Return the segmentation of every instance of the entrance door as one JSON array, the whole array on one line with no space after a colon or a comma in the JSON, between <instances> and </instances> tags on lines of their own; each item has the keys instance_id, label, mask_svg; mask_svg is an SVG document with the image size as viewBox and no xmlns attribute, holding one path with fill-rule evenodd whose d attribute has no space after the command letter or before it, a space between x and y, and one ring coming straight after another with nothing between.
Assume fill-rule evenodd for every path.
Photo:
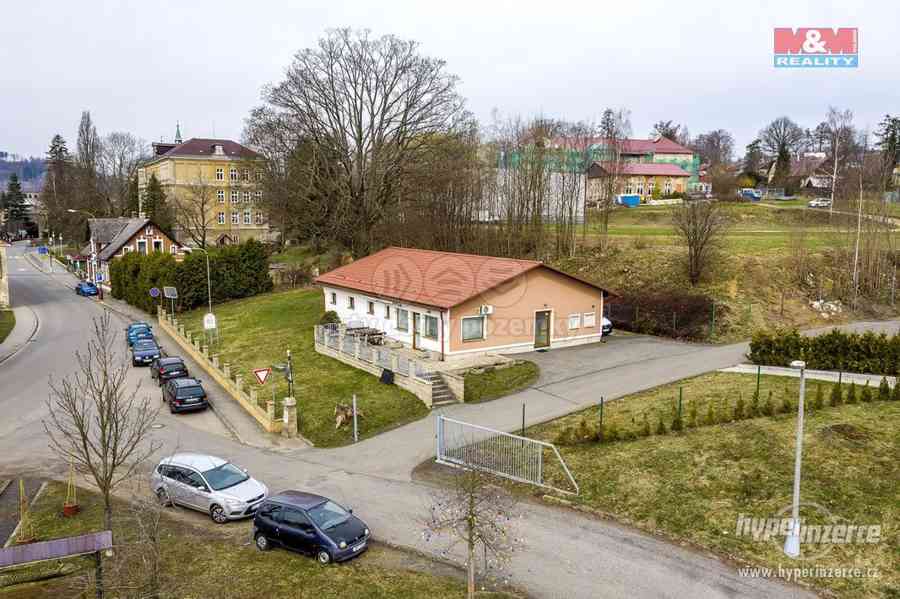
<instances>
[{"instance_id":1,"label":"entrance door","mask_svg":"<svg viewBox=\"0 0 900 599\"><path fill-rule=\"evenodd\" d=\"M413 320L413 330L412 343L413 349L420 349L420 316L418 313L412 312Z\"/></svg>"},{"instance_id":2,"label":"entrance door","mask_svg":"<svg viewBox=\"0 0 900 599\"><path fill-rule=\"evenodd\" d=\"M535 313L534 342L534 347L537 348L550 347L550 329L551 311L547 310L545 311L539 311Z\"/></svg>"}]
</instances>

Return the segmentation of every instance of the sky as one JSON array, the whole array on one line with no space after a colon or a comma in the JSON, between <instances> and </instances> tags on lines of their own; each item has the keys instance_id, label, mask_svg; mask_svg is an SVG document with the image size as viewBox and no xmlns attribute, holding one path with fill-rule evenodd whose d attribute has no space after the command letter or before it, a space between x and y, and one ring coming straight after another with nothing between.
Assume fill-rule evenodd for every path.
<instances>
[{"instance_id":1,"label":"sky","mask_svg":"<svg viewBox=\"0 0 900 599\"><path fill-rule=\"evenodd\" d=\"M422 53L444 59L471 111L485 124L496 109L500 114L597 121L605 107L628 108L635 137L647 137L654 122L669 119L685 124L693 135L722 127L736 136L738 154L766 123L784 114L810 129L823 119L829 105L853 110L857 126L874 129L885 113L900 114L900 48L896 33L900 10L897 0L811 1L656 0L539 2L494 0L439 2L306 0L194 1L155 0L151 2L33 0L5 3L0 22L0 151L43 156L54 133L61 133L73 149L81 111L89 109L100 134L126 130L148 141L172 140L177 120L184 137L239 138L250 109L259 104L262 86L280 80L295 51L312 46L327 29L347 26L419 41ZM773 67L773 27L859 27L860 66L856 69L777 69Z\"/></svg>"}]
</instances>

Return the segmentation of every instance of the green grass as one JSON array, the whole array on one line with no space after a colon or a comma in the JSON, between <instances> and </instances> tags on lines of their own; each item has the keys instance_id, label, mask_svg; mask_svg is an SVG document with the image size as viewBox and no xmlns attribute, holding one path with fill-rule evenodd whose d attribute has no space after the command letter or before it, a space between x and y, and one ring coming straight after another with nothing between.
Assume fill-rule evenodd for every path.
<instances>
[{"instance_id":1,"label":"green grass","mask_svg":"<svg viewBox=\"0 0 900 599\"><path fill-rule=\"evenodd\" d=\"M425 596L459 598L465 597L465 586L458 574L429 560L375 544L365 554L347 563L322 567L313 559L283 550L260 552L249 542L249 522L238 522L219 527L210 523L205 527L191 525L182 518L176 519L172 508L164 513L162 524L162 579L173 597L217 597L223 599L260 599L272 597L335 599L347 597L412 599ZM33 512L39 537L43 540L98 530L103 519L99 495L82 490L78 492L83 511L76 518L66 519L58 515L65 495L65 485L51 482L47 491L36 503ZM84 588L76 575L47 582L0 590L0 596L12 598L42 596L93 597L93 587ZM128 570L128 560L133 559L126 544L134 536L134 522L120 521L115 514L114 541L125 546L116 549L113 557L104 558L107 581L112 586L118 581L117 572ZM87 574L93 569L84 557L69 561ZM506 593L479 595L510 598Z\"/></svg>"},{"instance_id":2,"label":"green grass","mask_svg":"<svg viewBox=\"0 0 900 599\"><path fill-rule=\"evenodd\" d=\"M465 403L476 403L496 399L531 386L537 379L539 375L539 368L535 363L523 360L504 368L491 367L479 373L466 373L465 378Z\"/></svg>"},{"instance_id":3,"label":"green grass","mask_svg":"<svg viewBox=\"0 0 900 599\"><path fill-rule=\"evenodd\" d=\"M219 354L221 363L231 363L233 373L241 373L246 384L258 389L260 400L271 399L273 387L278 405L289 391L283 375L274 371L266 387L258 387L251 370L286 362L286 350L291 349L294 368L294 394L297 399L301 433L316 445L328 447L352 443L352 428L345 425L336 431L334 427L334 410L337 403L350 404L355 393L363 416L359 421L360 437L369 437L404 423L423 417L429 411L423 403L410 393L395 386L381 384L375 376L314 352L313 327L324 312L322 291L305 289L266 294L219 305L215 307L220 336ZM204 308L179 315L188 330L201 331Z\"/></svg>"},{"instance_id":4,"label":"green grass","mask_svg":"<svg viewBox=\"0 0 900 599\"><path fill-rule=\"evenodd\" d=\"M797 563L784 557L780 541L763 542L735 534L738 514L770 518L791 502L796 418L791 413L690 429L684 432L601 445L594 442L560 447L563 456L582 488L575 501L648 531L658 532L748 562L773 567L813 566L878 568L881 578L820 578L806 581L845 597L897 596L900 591L898 520L900 509L897 493L900 481L900 402L876 402L825 408L811 412L806 419L803 455L802 500L824 506L832 515L849 523L883 525L882 542L869 545L834 545L824 558ZM654 430L660 417L669 425L680 387L683 387L685 415L695 401L702 418L710 401L721 407L726 399L732 409L740 393L747 402L755 390L756 376L716 373L685 380L611 402L605 407L604 423L616 423L620 431L640 427L645 412ZM593 426L598 416L597 409L593 409L529 429L527 435L553 441L565 427ZM763 401L772 389L776 405L785 394L796 403L798 380L778 377L761 377ZM819 382L809 382L807 400L814 398ZM822 384L826 405L831 385Z\"/></svg>"},{"instance_id":5,"label":"green grass","mask_svg":"<svg viewBox=\"0 0 900 599\"><path fill-rule=\"evenodd\" d=\"M15 325L15 321L14 312L11 310L0 310L0 343L2 343L11 332Z\"/></svg>"}]
</instances>

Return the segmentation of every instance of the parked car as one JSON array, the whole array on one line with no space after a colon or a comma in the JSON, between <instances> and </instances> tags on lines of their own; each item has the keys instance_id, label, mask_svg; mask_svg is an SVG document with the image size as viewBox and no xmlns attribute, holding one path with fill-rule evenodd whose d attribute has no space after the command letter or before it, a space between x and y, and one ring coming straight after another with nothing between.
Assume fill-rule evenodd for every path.
<instances>
[{"instance_id":1,"label":"parked car","mask_svg":"<svg viewBox=\"0 0 900 599\"><path fill-rule=\"evenodd\" d=\"M98 289L95 284L90 282L83 281L78 283L75 287L75 291L76 295L85 296L95 296L99 294Z\"/></svg>"},{"instance_id":2,"label":"parked car","mask_svg":"<svg viewBox=\"0 0 900 599\"><path fill-rule=\"evenodd\" d=\"M173 378L162 384L162 401L168 404L171 413L204 409L208 407L207 395L200 380L195 378Z\"/></svg>"},{"instance_id":3,"label":"parked car","mask_svg":"<svg viewBox=\"0 0 900 599\"><path fill-rule=\"evenodd\" d=\"M611 321L605 317L603 317L601 322L601 326L602 336L607 336L612 334L613 330L613 326Z\"/></svg>"},{"instance_id":4,"label":"parked car","mask_svg":"<svg viewBox=\"0 0 900 599\"><path fill-rule=\"evenodd\" d=\"M809 201L807 206L810 208L829 208L831 205L831 199L823 197L819 197Z\"/></svg>"},{"instance_id":5,"label":"parked car","mask_svg":"<svg viewBox=\"0 0 900 599\"><path fill-rule=\"evenodd\" d=\"M152 328L145 322L136 322L129 325L126 329L126 338L128 346L132 346L135 341L139 339L152 339L153 337Z\"/></svg>"},{"instance_id":6,"label":"parked car","mask_svg":"<svg viewBox=\"0 0 900 599\"><path fill-rule=\"evenodd\" d=\"M264 484L249 476L247 471L222 458L196 453L178 453L162 460L151 474L151 487L162 505L176 504L206 513L217 523L224 523L228 521L252 516L268 494L268 489Z\"/></svg>"},{"instance_id":7,"label":"parked car","mask_svg":"<svg viewBox=\"0 0 900 599\"><path fill-rule=\"evenodd\" d=\"M151 378L156 379L159 386L161 386L170 379L188 377L189 371L182 358L178 357L160 357L152 362L150 368Z\"/></svg>"},{"instance_id":8,"label":"parked car","mask_svg":"<svg viewBox=\"0 0 900 599\"><path fill-rule=\"evenodd\" d=\"M134 342L131 348L132 354L132 362L133 366L144 365L149 365L155 360L161 357L161 351L155 340L151 339L140 339Z\"/></svg>"},{"instance_id":9,"label":"parked car","mask_svg":"<svg viewBox=\"0 0 900 599\"><path fill-rule=\"evenodd\" d=\"M370 532L366 524L349 510L325 497L305 492L289 490L271 496L260 506L253 520L253 536L257 548L264 551L276 546L315 556L320 564L343 561L361 554L367 549Z\"/></svg>"}]
</instances>

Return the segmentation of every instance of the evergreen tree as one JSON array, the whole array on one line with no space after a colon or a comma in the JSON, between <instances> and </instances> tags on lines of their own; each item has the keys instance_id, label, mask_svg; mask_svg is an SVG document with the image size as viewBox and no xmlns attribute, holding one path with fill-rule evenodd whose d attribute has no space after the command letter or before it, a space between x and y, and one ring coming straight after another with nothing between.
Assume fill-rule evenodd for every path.
<instances>
[{"instance_id":1,"label":"evergreen tree","mask_svg":"<svg viewBox=\"0 0 900 599\"><path fill-rule=\"evenodd\" d=\"M14 234L22 225L27 215L25 204L20 182L16 173L13 173L10 177L8 184L7 191L4 195L3 202L3 210L7 231Z\"/></svg>"},{"instance_id":2,"label":"evergreen tree","mask_svg":"<svg viewBox=\"0 0 900 599\"><path fill-rule=\"evenodd\" d=\"M835 407L839 406L843 401L842 394L841 385L837 384L833 384L831 390L830 398L829 402L830 406Z\"/></svg>"},{"instance_id":3,"label":"evergreen tree","mask_svg":"<svg viewBox=\"0 0 900 599\"><path fill-rule=\"evenodd\" d=\"M889 401L891 398L891 389L888 381L886 377L883 377L880 383L878 391L878 401Z\"/></svg>"},{"instance_id":4,"label":"evergreen tree","mask_svg":"<svg viewBox=\"0 0 900 599\"><path fill-rule=\"evenodd\" d=\"M853 404L857 403L856 390L855 383L851 382L846 397L846 404Z\"/></svg>"},{"instance_id":5,"label":"evergreen tree","mask_svg":"<svg viewBox=\"0 0 900 599\"><path fill-rule=\"evenodd\" d=\"M141 206L143 214L150 219L166 232L172 231L173 220L166 194L154 172L150 177L142 198Z\"/></svg>"},{"instance_id":6,"label":"evergreen tree","mask_svg":"<svg viewBox=\"0 0 900 599\"><path fill-rule=\"evenodd\" d=\"M762 408L762 413L767 416L772 416L775 412L774 402L772 397L773 393L770 388L766 400Z\"/></svg>"},{"instance_id":7,"label":"evergreen tree","mask_svg":"<svg viewBox=\"0 0 900 599\"><path fill-rule=\"evenodd\" d=\"M815 410L820 410L824 405L824 396L823 389L821 384L817 384L815 397L812 403L812 408Z\"/></svg>"},{"instance_id":8,"label":"evergreen tree","mask_svg":"<svg viewBox=\"0 0 900 599\"><path fill-rule=\"evenodd\" d=\"M873 396L872 391L869 384L867 380L863 388L861 394L861 402L869 403L873 401Z\"/></svg>"}]
</instances>

